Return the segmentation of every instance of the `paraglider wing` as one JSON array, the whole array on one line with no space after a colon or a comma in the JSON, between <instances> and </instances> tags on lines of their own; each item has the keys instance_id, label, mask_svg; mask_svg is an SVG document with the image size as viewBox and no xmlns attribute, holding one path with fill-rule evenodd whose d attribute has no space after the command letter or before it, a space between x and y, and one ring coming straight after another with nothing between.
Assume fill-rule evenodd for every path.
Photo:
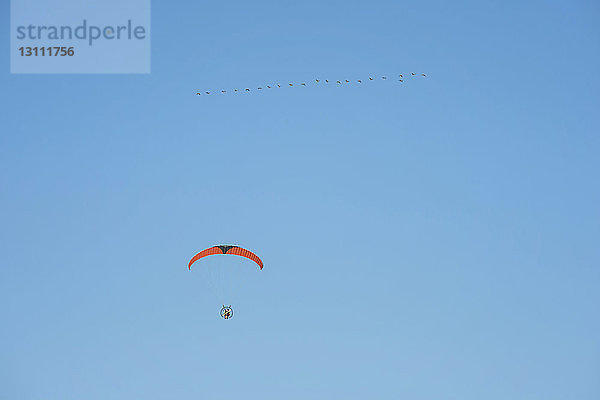
<instances>
[{"instance_id":1,"label":"paraglider wing","mask_svg":"<svg viewBox=\"0 0 600 400\"><path fill-rule=\"evenodd\" d=\"M247 258L255 262L259 267L262 271L263 265L262 260L252 252L237 246L227 245L217 245L204 250L196 254L190 261L187 268L191 270L191 266L198 260L205 257L212 255L235 255Z\"/></svg>"}]
</instances>

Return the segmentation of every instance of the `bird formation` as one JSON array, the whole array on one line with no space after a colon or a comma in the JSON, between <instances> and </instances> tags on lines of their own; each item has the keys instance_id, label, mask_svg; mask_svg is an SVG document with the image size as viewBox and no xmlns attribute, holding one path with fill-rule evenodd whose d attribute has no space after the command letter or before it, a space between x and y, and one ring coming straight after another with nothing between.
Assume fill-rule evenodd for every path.
<instances>
[{"instance_id":1,"label":"bird formation","mask_svg":"<svg viewBox=\"0 0 600 400\"><path fill-rule=\"evenodd\" d=\"M368 79L362 79L350 80L346 79L342 80L316 79L313 81L281 83L270 84L258 87L250 88L236 88L228 90L223 89L219 90L214 90L200 91L195 94L199 95L225 94L232 93L244 93L288 87L302 86L335 84L339 85L348 84L360 84L376 80L387 80L392 81L392 80L403 83L408 78L413 78L418 76L423 77L427 77L426 73L416 73L412 72L408 74L399 74L396 76L369 76Z\"/></svg>"}]
</instances>

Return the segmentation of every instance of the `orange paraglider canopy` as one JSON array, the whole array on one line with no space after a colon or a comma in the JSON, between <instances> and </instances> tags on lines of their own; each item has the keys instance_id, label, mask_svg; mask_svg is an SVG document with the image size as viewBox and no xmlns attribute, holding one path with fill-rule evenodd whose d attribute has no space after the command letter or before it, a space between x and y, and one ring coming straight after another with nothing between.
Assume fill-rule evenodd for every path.
<instances>
[{"instance_id":1,"label":"orange paraglider canopy","mask_svg":"<svg viewBox=\"0 0 600 400\"><path fill-rule=\"evenodd\" d=\"M262 271L263 265L262 260L256 255L252 252L238 246L228 245L218 245L206 249L196 254L190 261L187 268L191 270L191 266L198 260L205 257L212 255L235 255L247 258L255 262L259 267Z\"/></svg>"}]
</instances>

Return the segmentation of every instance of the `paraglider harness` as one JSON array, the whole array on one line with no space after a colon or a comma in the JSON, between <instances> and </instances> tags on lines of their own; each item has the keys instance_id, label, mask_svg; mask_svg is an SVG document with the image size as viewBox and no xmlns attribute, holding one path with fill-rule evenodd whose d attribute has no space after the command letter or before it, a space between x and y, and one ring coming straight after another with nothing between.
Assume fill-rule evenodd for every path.
<instances>
[{"instance_id":1,"label":"paraglider harness","mask_svg":"<svg viewBox=\"0 0 600 400\"><path fill-rule=\"evenodd\" d=\"M225 319L230 319L232 316L233 318L233 310L231 306L232 305L227 306L223 305L220 311L220 316Z\"/></svg>"}]
</instances>

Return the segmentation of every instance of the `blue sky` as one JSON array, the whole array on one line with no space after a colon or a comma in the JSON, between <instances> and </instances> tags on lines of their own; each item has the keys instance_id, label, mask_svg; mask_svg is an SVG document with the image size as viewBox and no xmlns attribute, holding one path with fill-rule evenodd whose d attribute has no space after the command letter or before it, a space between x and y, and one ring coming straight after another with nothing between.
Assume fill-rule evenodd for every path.
<instances>
[{"instance_id":1,"label":"blue sky","mask_svg":"<svg viewBox=\"0 0 600 400\"><path fill-rule=\"evenodd\" d=\"M10 75L9 36L4 34L0 159L0 399L376 399L599 399L600 205L599 173L600 7L594 1L463 2L242 2L152 3L152 72L148 75ZM264 271L243 275L235 317L227 322L218 317L219 301L197 273L187 271L187 262L198 250L223 242L234 242L255 251L265 261ZM430 74L401 86L385 81L366 86L298 88L236 96L194 96L196 90L262 85L273 81L356 78L414 71ZM9 9L6 3L1 14L8 26Z\"/></svg>"}]
</instances>

